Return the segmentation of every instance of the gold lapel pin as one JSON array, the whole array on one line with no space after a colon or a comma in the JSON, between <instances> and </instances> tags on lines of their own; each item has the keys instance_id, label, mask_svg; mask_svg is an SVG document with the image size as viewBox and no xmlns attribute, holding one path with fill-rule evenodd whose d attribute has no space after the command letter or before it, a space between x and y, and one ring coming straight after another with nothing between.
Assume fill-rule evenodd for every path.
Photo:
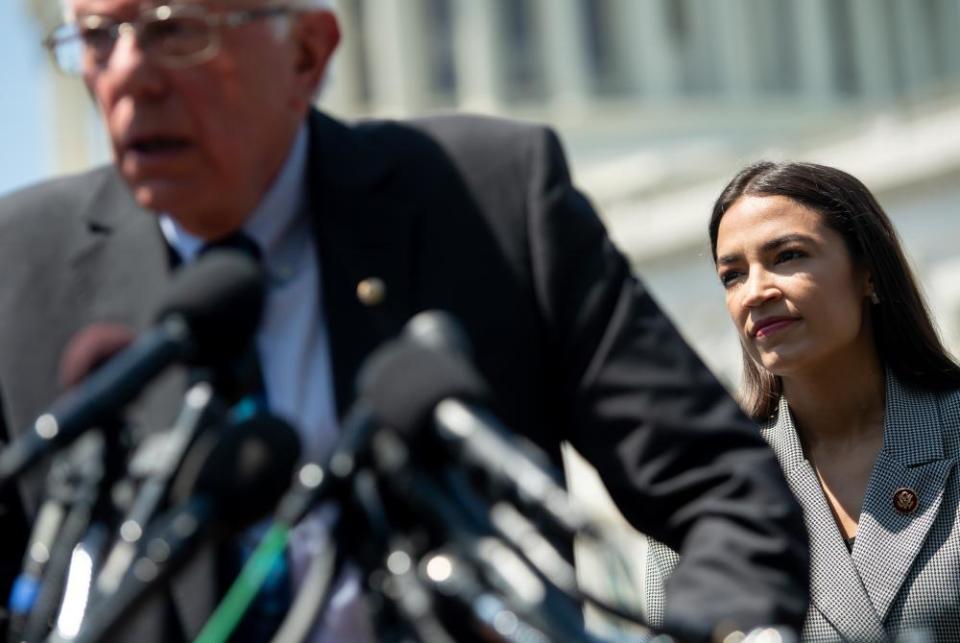
<instances>
[{"instance_id":1,"label":"gold lapel pin","mask_svg":"<svg viewBox=\"0 0 960 643\"><path fill-rule=\"evenodd\" d=\"M900 513L905 515L914 513L918 506L919 502L917 494L913 489L906 487L902 487L895 491L893 497L893 504L895 509Z\"/></svg>"},{"instance_id":2,"label":"gold lapel pin","mask_svg":"<svg viewBox=\"0 0 960 643\"><path fill-rule=\"evenodd\" d=\"M377 277L370 277L360 281L357 285L356 291L358 300L363 304L367 306L376 306L380 304L385 300L386 294L386 285L384 281Z\"/></svg>"}]
</instances>

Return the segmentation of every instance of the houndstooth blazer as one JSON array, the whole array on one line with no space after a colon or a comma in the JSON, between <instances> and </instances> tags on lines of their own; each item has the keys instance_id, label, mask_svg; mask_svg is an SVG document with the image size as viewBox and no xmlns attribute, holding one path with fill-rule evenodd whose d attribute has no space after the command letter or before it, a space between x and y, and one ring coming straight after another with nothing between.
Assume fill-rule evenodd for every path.
<instances>
[{"instance_id":1,"label":"houndstooth blazer","mask_svg":"<svg viewBox=\"0 0 960 643\"><path fill-rule=\"evenodd\" d=\"M805 458L786 399L781 398L777 414L760 429L783 467L788 482L804 509L811 545L811 602L801 639L812 642L905 640L912 630L924 630L934 642L960 642L960 476L955 465L960 455L960 391L937 393L908 388L888 373L886 380L886 406L883 444L868 484L852 554L848 550L810 463ZM652 540L648 549L645 594L648 617L655 626L663 621L663 585L679 558L674 551ZM913 490L917 499L916 508L908 513L895 507L894 496L901 489Z\"/></svg>"}]
</instances>

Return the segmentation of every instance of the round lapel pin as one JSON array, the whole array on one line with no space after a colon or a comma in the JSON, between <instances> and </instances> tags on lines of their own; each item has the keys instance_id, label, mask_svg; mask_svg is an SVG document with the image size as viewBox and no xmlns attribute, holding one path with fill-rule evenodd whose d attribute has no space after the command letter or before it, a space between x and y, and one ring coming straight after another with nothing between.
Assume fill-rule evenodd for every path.
<instances>
[{"instance_id":1,"label":"round lapel pin","mask_svg":"<svg viewBox=\"0 0 960 643\"><path fill-rule=\"evenodd\" d=\"M386 296L386 285L384 281L377 277L369 277L359 282L356 291L357 297L361 303L367 306L376 306L382 303Z\"/></svg>"},{"instance_id":2,"label":"round lapel pin","mask_svg":"<svg viewBox=\"0 0 960 643\"><path fill-rule=\"evenodd\" d=\"M902 514L911 514L915 512L918 506L919 502L917 494L913 489L906 487L902 487L895 491L893 497L893 503L895 510Z\"/></svg>"}]
</instances>

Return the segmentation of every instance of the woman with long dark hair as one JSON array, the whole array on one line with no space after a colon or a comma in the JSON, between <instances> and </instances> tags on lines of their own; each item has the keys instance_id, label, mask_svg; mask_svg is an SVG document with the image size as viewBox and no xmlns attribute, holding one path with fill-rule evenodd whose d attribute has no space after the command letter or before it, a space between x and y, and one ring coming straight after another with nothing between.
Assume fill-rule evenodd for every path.
<instances>
[{"instance_id":1,"label":"woman with long dark hair","mask_svg":"<svg viewBox=\"0 0 960 643\"><path fill-rule=\"evenodd\" d=\"M955 463L960 455L960 369L942 346L891 222L869 190L860 181L843 171L816 164L757 162L732 178L715 203L709 227L712 255L743 350L744 376L741 401L777 454L792 489L803 505L811 544L811 604L802 638L811 641L881 641L915 630L924 630L934 641L960 641L960 477ZM648 556L647 593L652 620L660 620L662 583L676 561L674 553L653 542Z\"/></svg>"}]
</instances>

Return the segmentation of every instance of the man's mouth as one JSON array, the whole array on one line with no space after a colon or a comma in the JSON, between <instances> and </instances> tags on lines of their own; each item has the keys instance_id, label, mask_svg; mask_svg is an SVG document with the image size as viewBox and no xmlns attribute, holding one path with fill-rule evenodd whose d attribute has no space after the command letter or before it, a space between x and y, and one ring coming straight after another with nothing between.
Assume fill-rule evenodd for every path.
<instances>
[{"instance_id":1,"label":"man's mouth","mask_svg":"<svg viewBox=\"0 0 960 643\"><path fill-rule=\"evenodd\" d=\"M176 152L182 151L189 146L189 142L185 138L169 137L150 137L146 138L137 139L128 144L127 149L138 154L148 155L152 155Z\"/></svg>"}]
</instances>

